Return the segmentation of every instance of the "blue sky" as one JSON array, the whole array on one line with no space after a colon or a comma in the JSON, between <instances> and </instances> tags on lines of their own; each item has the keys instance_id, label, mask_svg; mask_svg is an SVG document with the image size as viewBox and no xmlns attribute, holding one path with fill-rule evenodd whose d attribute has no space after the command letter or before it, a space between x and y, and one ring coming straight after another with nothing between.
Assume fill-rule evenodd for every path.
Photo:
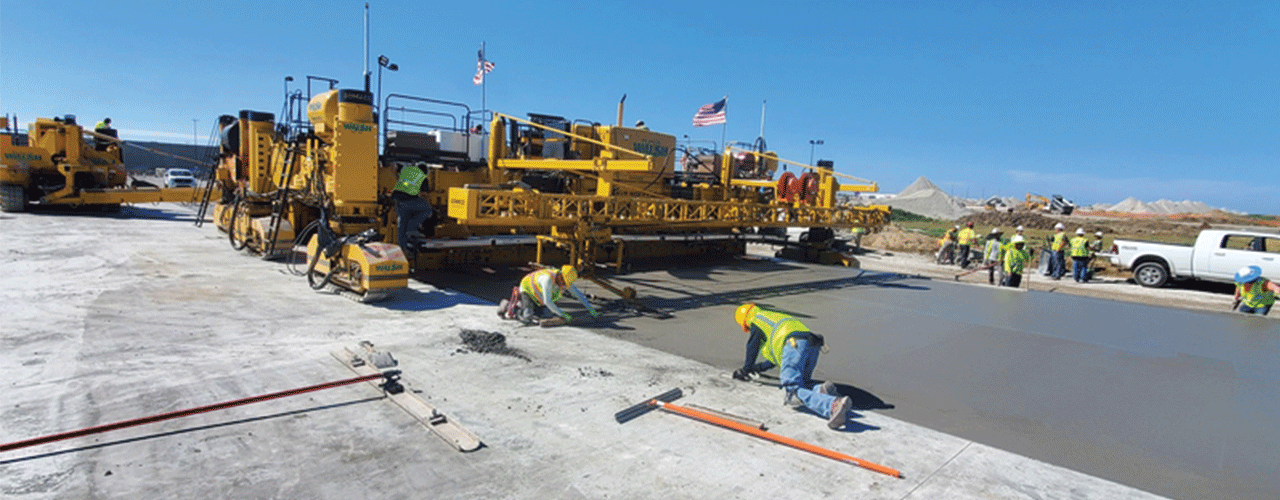
<instances>
[{"instance_id":1,"label":"blue sky","mask_svg":"<svg viewBox=\"0 0 1280 500\"><path fill-rule=\"evenodd\" d=\"M477 47L484 40L497 69L488 77L487 107L518 116L534 112L613 123L619 96L627 93L626 122L643 118L652 129L696 140L721 140L721 126L693 128L690 119L698 107L729 95L727 135L730 141L753 141L760 131L761 103L767 100L765 139L783 157L807 163L814 138L824 140L815 157L833 160L840 172L878 181L884 192L897 192L922 174L957 196L1062 194L1081 203L1117 202L1126 197L1188 199L1255 213L1280 214L1280 2L859 2L592 2L571 0L559 2L371 2L371 58L385 54L402 69L383 75L383 90L481 105L480 89L471 83ZM39 2L0 0L0 113L16 114L24 126L35 118L74 113L89 125L109 115L125 139L191 142L193 119L203 144L217 116L247 109L280 112L286 75L337 77L347 89L363 87L363 1L278 2Z\"/></svg>"}]
</instances>

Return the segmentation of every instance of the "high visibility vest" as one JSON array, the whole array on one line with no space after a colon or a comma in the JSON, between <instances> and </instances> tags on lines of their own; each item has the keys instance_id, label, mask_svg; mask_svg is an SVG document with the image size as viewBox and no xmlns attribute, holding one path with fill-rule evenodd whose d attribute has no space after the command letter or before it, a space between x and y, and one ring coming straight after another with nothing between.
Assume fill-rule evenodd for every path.
<instances>
[{"instance_id":1,"label":"high visibility vest","mask_svg":"<svg viewBox=\"0 0 1280 500\"><path fill-rule=\"evenodd\" d=\"M522 292L531 296L541 305L546 306L542 299L544 290L539 283L541 275L546 275L554 282L555 274L555 269L542 269L528 274L520 281L520 288ZM552 301L560 301L562 290L557 286L552 295Z\"/></svg>"},{"instance_id":2,"label":"high visibility vest","mask_svg":"<svg viewBox=\"0 0 1280 500\"><path fill-rule=\"evenodd\" d=\"M974 231L971 229L966 227L966 228L959 231L958 236L958 245L970 245L975 235Z\"/></svg>"},{"instance_id":3,"label":"high visibility vest","mask_svg":"<svg viewBox=\"0 0 1280 500\"><path fill-rule=\"evenodd\" d=\"M748 325L760 328L765 333L766 338L760 349L760 355L775 365L781 366L782 352L788 337L794 333L811 331L802 322L791 316L782 313L764 310L756 307Z\"/></svg>"},{"instance_id":4,"label":"high visibility vest","mask_svg":"<svg viewBox=\"0 0 1280 500\"><path fill-rule=\"evenodd\" d=\"M1237 289L1240 293L1241 300L1242 304L1252 308L1259 308L1268 306L1274 304L1276 300L1275 292L1267 289L1268 280L1263 278L1249 284L1237 284Z\"/></svg>"},{"instance_id":5,"label":"high visibility vest","mask_svg":"<svg viewBox=\"0 0 1280 500\"><path fill-rule=\"evenodd\" d=\"M1065 233L1059 232L1055 233L1052 239L1051 249L1056 252L1063 250L1066 243Z\"/></svg>"},{"instance_id":6,"label":"high visibility vest","mask_svg":"<svg viewBox=\"0 0 1280 500\"><path fill-rule=\"evenodd\" d=\"M991 261L999 261L1002 250L1002 246L999 240L995 239L991 239L986 242L984 253L984 260Z\"/></svg>"},{"instance_id":7,"label":"high visibility vest","mask_svg":"<svg viewBox=\"0 0 1280 500\"><path fill-rule=\"evenodd\" d=\"M418 196L423 181L427 176L420 168L415 165L407 165L402 168L397 182L395 188L396 191L400 191L412 196Z\"/></svg>"},{"instance_id":8,"label":"high visibility vest","mask_svg":"<svg viewBox=\"0 0 1280 500\"><path fill-rule=\"evenodd\" d=\"M1070 257L1089 257L1088 239L1083 236L1077 236L1070 239Z\"/></svg>"},{"instance_id":9,"label":"high visibility vest","mask_svg":"<svg viewBox=\"0 0 1280 500\"><path fill-rule=\"evenodd\" d=\"M1022 274L1025 263L1030 260L1030 256L1027 251L1015 248L1011 248L1005 253L1004 264L1004 271L1008 274Z\"/></svg>"},{"instance_id":10,"label":"high visibility vest","mask_svg":"<svg viewBox=\"0 0 1280 500\"><path fill-rule=\"evenodd\" d=\"M104 122L98 122L95 127L95 130L110 129L108 128L112 128Z\"/></svg>"}]
</instances>

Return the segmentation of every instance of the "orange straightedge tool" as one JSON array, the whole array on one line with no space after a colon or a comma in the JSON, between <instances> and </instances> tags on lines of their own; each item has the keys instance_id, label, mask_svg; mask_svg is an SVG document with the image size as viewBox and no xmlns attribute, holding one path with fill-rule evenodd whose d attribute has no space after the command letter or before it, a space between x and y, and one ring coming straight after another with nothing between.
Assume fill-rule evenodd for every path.
<instances>
[{"instance_id":1,"label":"orange straightedge tool","mask_svg":"<svg viewBox=\"0 0 1280 500\"><path fill-rule=\"evenodd\" d=\"M616 413L615 418L620 424L633 419L655 408L659 408L691 418L748 434L835 460L855 465L897 478L903 478L901 472L895 469L786 437L775 434L713 415L670 403L669 401L681 397L681 389L677 388L661 395Z\"/></svg>"}]
</instances>

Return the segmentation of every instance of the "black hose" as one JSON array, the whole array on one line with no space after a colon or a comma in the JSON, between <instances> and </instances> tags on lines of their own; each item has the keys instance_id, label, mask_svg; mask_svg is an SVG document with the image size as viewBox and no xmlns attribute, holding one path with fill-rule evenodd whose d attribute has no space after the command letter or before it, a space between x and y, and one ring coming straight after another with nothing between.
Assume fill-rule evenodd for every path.
<instances>
[{"instance_id":1,"label":"black hose","mask_svg":"<svg viewBox=\"0 0 1280 500\"><path fill-rule=\"evenodd\" d=\"M238 215L240 211L243 200L237 199L233 206L228 229L228 239L231 246L235 251L240 251L247 247L248 241L247 237L238 243L235 237Z\"/></svg>"},{"instance_id":2,"label":"black hose","mask_svg":"<svg viewBox=\"0 0 1280 500\"><path fill-rule=\"evenodd\" d=\"M317 248L317 252L310 260L306 274L309 286L314 290L320 290L330 283L338 267L331 262L329 271L318 284L315 281L315 274L314 270L324 249Z\"/></svg>"}]
</instances>

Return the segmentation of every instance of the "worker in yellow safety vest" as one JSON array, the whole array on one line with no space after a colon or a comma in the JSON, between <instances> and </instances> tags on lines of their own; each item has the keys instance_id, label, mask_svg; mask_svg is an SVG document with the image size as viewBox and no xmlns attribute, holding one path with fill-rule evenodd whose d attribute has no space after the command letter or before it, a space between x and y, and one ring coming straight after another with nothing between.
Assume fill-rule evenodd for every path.
<instances>
[{"instance_id":1,"label":"worker in yellow safety vest","mask_svg":"<svg viewBox=\"0 0 1280 500\"><path fill-rule=\"evenodd\" d=\"M1074 281L1081 283L1088 281L1088 275L1087 271L1090 258L1089 242L1085 235L1083 228L1078 228L1075 232L1075 236L1069 240L1069 250L1073 267L1072 271Z\"/></svg>"},{"instance_id":2,"label":"worker in yellow safety vest","mask_svg":"<svg viewBox=\"0 0 1280 500\"><path fill-rule=\"evenodd\" d=\"M966 227L960 230L957 235L958 255L958 264L962 269L967 268L970 262L970 249L973 241L976 235L973 229L974 223L971 221L966 223Z\"/></svg>"},{"instance_id":3,"label":"worker in yellow safety vest","mask_svg":"<svg viewBox=\"0 0 1280 500\"><path fill-rule=\"evenodd\" d=\"M566 289L584 305L592 317L598 317L599 313L590 303L574 283L579 279L576 269L570 265L565 265L559 268L547 268L532 272L523 277L518 286L513 288L511 299L503 300L499 305L499 316L508 319L517 319L529 326L550 313L567 321L572 320L572 316L560 309L555 303L562 298L562 292Z\"/></svg>"},{"instance_id":4,"label":"worker in yellow safety vest","mask_svg":"<svg viewBox=\"0 0 1280 500\"><path fill-rule=\"evenodd\" d=\"M421 162L414 164L405 164L401 165L396 184L391 194L394 202L397 215L397 243L404 251L411 268L416 268L416 256L420 241L415 241L415 236L427 237L420 231L422 224L432 217L433 210L430 202L420 196L427 183L426 163Z\"/></svg>"},{"instance_id":5,"label":"worker in yellow safety vest","mask_svg":"<svg viewBox=\"0 0 1280 500\"><path fill-rule=\"evenodd\" d=\"M950 264L954 263L954 259L955 243L957 239L957 233L960 228L957 224L954 229L947 231L939 241L940 247L936 261L940 264Z\"/></svg>"},{"instance_id":6,"label":"worker in yellow safety vest","mask_svg":"<svg viewBox=\"0 0 1280 500\"><path fill-rule=\"evenodd\" d=\"M99 134L111 137L118 137L117 132L111 125L112 121L108 116L95 125L95 132ZM95 150L100 151L105 151L112 141L95 136L94 139Z\"/></svg>"},{"instance_id":7,"label":"worker in yellow safety vest","mask_svg":"<svg viewBox=\"0 0 1280 500\"><path fill-rule=\"evenodd\" d=\"M751 302L738 307L735 312L735 322L749 335L744 363L741 368L732 373L734 378L746 381L758 373L777 366L780 370L780 387L785 390L784 405L802 405L812 412L828 419L828 428L838 429L846 423L851 404L850 397L838 395L838 389L834 383L826 382L816 389L811 377L818 360L819 352L825 343L822 336L810 331L806 325L791 315L761 308ZM756 363L757 357L763 357L764 361Z\"/></svg>"},{"instance_id":8,"label":"worker in yellow safety vest","mask_svg":"<svg viewBox=\"0 0 1280 500\"><path fill-rule=\"evenodd\" d=\"M1065 251L1067 243L1067 238L1065 232L1065 227L1061 222L1054 225L1055 233L1052 237L1050 243L1050 248L1052 255L1046 275L1056 280L1061 278L1065 273Z\"/></svg>"},{"instance_id":9,"label":"worker in yellow safety vest","mask_svg":"<svg viewBox=\"0 0 1280 500\"><path fill-rule=\"evenodd\" d=\"M1023 237L1019 236L1014 236L1009 243L1013 246L1007 250L1003 257L1004 260L1003 267L1005 275L1003 285L1016 288L1020 286L1024 266L1031 257L1024 248L1025 242Z\"/></svg>"},{"instance_id":10,"label":"worker in yellow safety vest","mask_svg":"<svg viewBox=\"0 0 1280 500\"><path fill-rule=\"evenodd\" d=\"M1239 312L1266 316L1276 300L1277 293L1280 293L1280 286L1262 276L1262 269L1258 266L1247 266L1239 270L1235 275L1234 279L1237 284L1234 297Z\"/></svg>"}]
</instances>

